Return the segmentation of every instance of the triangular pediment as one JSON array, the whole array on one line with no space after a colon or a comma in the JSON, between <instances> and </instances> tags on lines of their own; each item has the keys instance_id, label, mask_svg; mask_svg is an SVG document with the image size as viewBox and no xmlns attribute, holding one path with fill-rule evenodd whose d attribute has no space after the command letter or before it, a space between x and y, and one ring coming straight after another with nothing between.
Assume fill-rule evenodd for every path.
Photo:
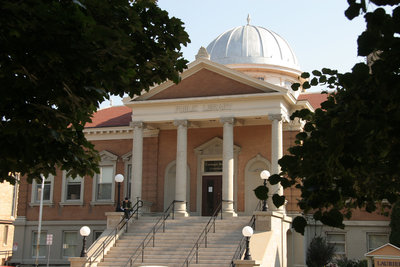
<instances>
[{"instance_id":1,"label":"triangular pediment","mask_svg":"<svg viewBox=\"0 0 400 267\"><path fill-rule=\"evenodd\" d=\"M218 155L222 155L223 151L223 139L222 139L218 137L215 137L210 140L195 148L194 150L196 154L201 155L206 155L211 156ZM240 151L240 147L236 145L234 145L234 153L239 153Z\"/></svg>"},{"instance_id":2,"label":"triangular pediment","mask_svg":"<svg viewBox=\"0 0 400 267\"><path fill-rule=\"evenodd\" d=\"M214 62L208 60L200 59L190 64L188 69L181 74L181 80L178 84L168 81L160 85L153 88L148 92L137 98L133 101L154 100L180 99L187 98L214 97L221 96L259 94L282 92L284 89L249 76L239 71L234 70Z\"/></svg>"},{"instance_id":3,"label":"triangular pediment","mask_svg":"<svg viewBox=\"0 0 400 267\"><path fill-rule=\"evenodd\" d=\"M386 256L399 257L400 259L400 248L397 247L389 243L375 249L365 254L365 256Z\"/></svg>"},{"instance_id":4,"label":"triangular pediment","mask_svg":"<svg viewBox=\"0 0 400 267\"><path fill-rule=\"evenodd\" d=\"M175 84L153 96L149 98L149 100L168 99L199 97L219 96L228 95L253 94L258 93L262 93L265 92L252 86L237 81L207 69L203 69L188 77L182 80L179 84Z\"/></svg>"}]
</instances>

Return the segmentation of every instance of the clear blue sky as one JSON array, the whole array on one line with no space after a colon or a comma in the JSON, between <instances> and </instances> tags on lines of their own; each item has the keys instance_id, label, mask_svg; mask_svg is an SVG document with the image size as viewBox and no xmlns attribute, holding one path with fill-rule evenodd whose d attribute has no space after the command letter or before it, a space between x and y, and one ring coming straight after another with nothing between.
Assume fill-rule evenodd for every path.
<instances>
[{"instance_id":1,"label":"clear blue sky","mask_svg":"<svg viewBox=\"0 0 400 267\"><path fill-rule=\"evenodd\" d=\"M329 67L344 72L349 71L354 64L364 59L357 57L357 37L365 27L364 19L360 18L350 21L344 16L344 12L347 7L347 0L213 0L158 0L159 6L173 16L181 19L184 23L191 40L190 44L182 49L184 57L190 61L193 61L198 50L201 46L205 47L220 34L234 27L245 25L248 13L251 18L251 25L264 27L277 33L289 43L296 55L303 71L310 71L324 67ZM113 105L121 105L119 98L113 98ZM107 107L110 103L103 103L101 107Z\"/></svg>"}]
</instances>

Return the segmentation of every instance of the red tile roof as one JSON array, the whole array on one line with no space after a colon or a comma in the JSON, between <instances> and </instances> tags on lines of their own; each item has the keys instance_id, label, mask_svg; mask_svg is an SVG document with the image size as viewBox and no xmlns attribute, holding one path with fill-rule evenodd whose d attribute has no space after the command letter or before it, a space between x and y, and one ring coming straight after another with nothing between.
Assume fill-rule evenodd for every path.
<instances>
[{"instance_id":1,"label":"red tile roof","mask_svg":"<svg viewBox=\"0 0 400 267\"><path fill-rule=\"evenodd\" d=\"M329 95L325 93L323 94L319 93L315 93L301 94L299 95L298 100L308 100L308 101L314 109L320 108L321 107L321 103L325 101Z\"/></svg>"},{"instance_id":2,"label":"red tile roof","mask_svg":"<svg viewBox=\"0 0 400 267\"><path fill-rule=\"evenodd\" d=\"M132 110L125 106L115 106L107 108L98 110L92 117L92 122L85 125L85 128L106 127L129 126L131 120Z\"/></svg>"}]
</instances>

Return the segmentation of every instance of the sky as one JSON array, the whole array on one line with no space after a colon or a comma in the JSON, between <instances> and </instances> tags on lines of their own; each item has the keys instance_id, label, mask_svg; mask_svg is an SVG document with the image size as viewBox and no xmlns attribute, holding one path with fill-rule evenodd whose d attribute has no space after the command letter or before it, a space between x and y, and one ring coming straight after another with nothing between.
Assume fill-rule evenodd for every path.
<instances>
[{"instance_id":1,"label":"sky","mask_svg":"<svg viewBox=\"0 0 400 267\"><path fill-rule=\"evenodd\" d=\"M182 47L183 56L190 62L194 61L196 53L201 46L207 47L207 45L222 33L235 27L246 25L248 14L251 18L250 25L261 26L277 33L287 41L296 55L302 71L310 71L326 67L345 72L350 71L353 65L365 59L357 57L357 37L365 28L364 18L360 17L350 21L344 16L344 12L347 7L347 0L213 0L158 0L158 5L172 16L176 17L182 20L191 40L187 47ZM112 97L112 106L123 105L120 97ZM101 108L110 107L110 101L102 103Z\"/></svg>"}]
</instances>

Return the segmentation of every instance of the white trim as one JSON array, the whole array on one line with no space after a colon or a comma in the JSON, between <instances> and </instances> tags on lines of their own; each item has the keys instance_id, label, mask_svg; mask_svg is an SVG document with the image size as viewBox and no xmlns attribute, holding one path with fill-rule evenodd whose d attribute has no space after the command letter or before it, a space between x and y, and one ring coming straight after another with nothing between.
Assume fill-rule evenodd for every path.
<instances>
[{"instance_id":1,"label":"white trim","mask_svg":"<svg viewBox=\"0 0 400 267\"><path fill-rule=\"evenodd\" d=\"M97 199L97 180L99 176L99 174L95 174L93 178L92 189L92 200L89 205L114 205L115 203L115 184L114 177L116 173L116 162L118 158L118 156L108 151L104 150L99 153L101 158L101 160L99 164L99 168L110 166L112 167L111 188L111 194L110 199L106 199L102 200Z\"/></svg>"},{"instance_id":2,"label":"white trim","mask_svg":"<svg viewBox=\"0 0 400 267\"><path fill-rule=\"evenodd\" d=\"M84 177L81 177L79 176L74 179L81 179L80 186L80 194L79 199L74 200L72 199L67 199L68 182L66 174L66 171L63 171L62 178L62 184L61 199L60 206L71 205L83 205L84 189L84 181L85 181Z\"/></svg>"},{"instance_id":3,"label":"white trim","mask_svg":"<svg viewBox=\"0 0 400 267\"><path fill-rule=\"evenodd\" d=\"M48 181L50 181L50 199L48 200L43 200L43 205L46 206L51 206L54 204L53 201L54 182L54 176L50 174L47 178L46 176L45 182ZM31 197L31 201L29 205L32 206L39 206L40 204L40 199L37 199L36 192L37 194L37 187L39 184L35 181L37 180L33 180L32 184Z\"/></svg>"}]
</instances>

